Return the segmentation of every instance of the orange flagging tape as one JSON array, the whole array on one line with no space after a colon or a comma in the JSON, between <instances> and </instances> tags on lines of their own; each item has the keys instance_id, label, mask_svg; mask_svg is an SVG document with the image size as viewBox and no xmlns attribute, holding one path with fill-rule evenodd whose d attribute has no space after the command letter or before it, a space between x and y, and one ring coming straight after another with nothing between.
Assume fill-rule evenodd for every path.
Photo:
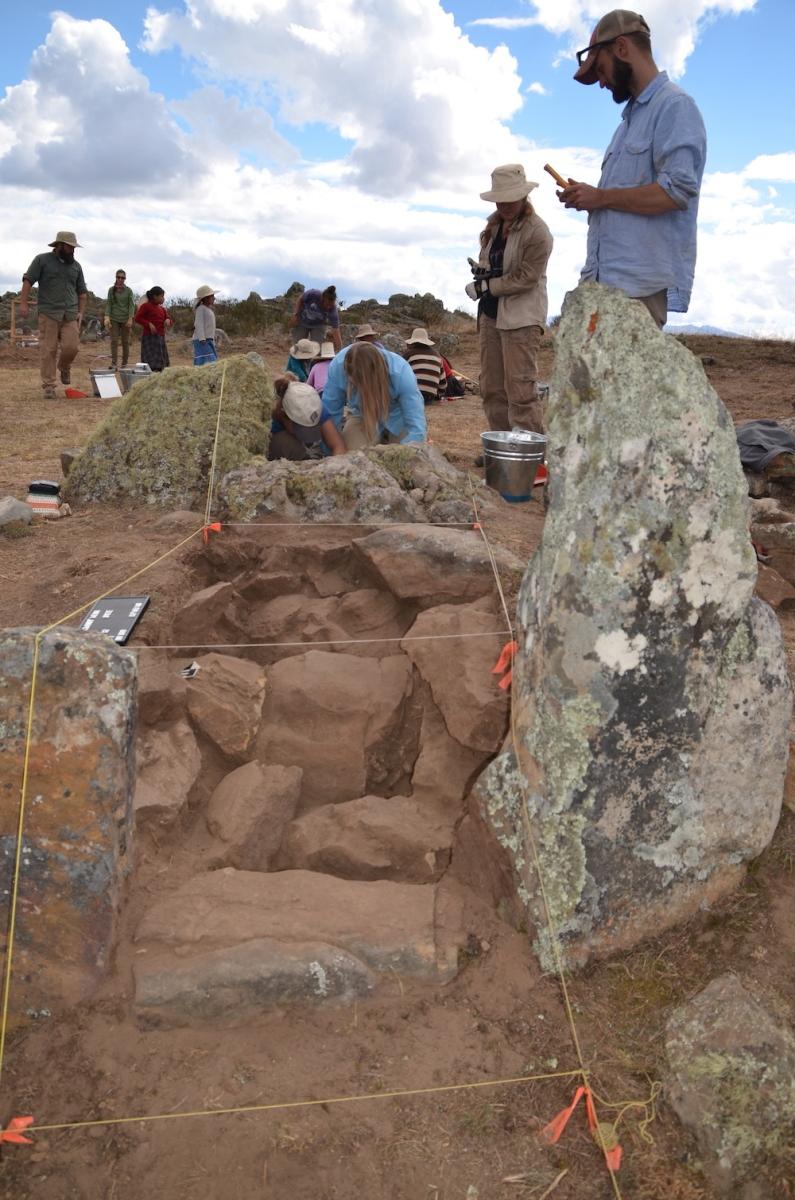
<instances>
[{"instance_id":1,"label":"orange flagging tape","mask_svg":"<svg viewBox=\"0 0 795 1200\"><path fill-rule=\"evenodd\" d=\"M211 532L216 533L220 533L222 530L222 522L214 522L203 527L202 532L203 541L206 545L209 541L209 536Z\"/></svg>"},{"instance_id":2,"label":"orange flagging tape","mask_svg":"<svg viewBox=\"0 0 795 1200\"><path fill-rule=\"evenodd\" d=\"M612 1126L599 1126L590 1089L580 1085L576 1090L571 1104L556 1115L549 1124L542 1129L539 1136L550 1144L556 1143L563 1133L580 1100L584 1097L589 1129L602 1150L608 1167L611 1172L617 1171L621 1165L622 1149L615 1139L615 1135Z\"/></svg>"},{"instance_id":3,"label":"orange flagging tape","mask_svg":"<svg viewBox=\"0 0 795 1200\"><path fill-rule=\"evenodd\" d=\"M24 1117L15 1117L10 1120L7 1129L0 1131L0 1143L4 1142L28 1144L34 1144L32 1139L24 1136L20 1131L30 1126L33 1122L33 1116L26 1116Z\"/></svg>"},{"instance_id":4,"label":"orange flagging tape","mask_svg":"<svg viewBox=\"0 0 795 1200\"><path fill-rule=\"evenodd\" d=\"M512 667L513 659L518 650L518 643L513 640L505 644L496 664L492 669L492 674L501 674L505 673L498 686L503 690L507 690L511 683L512 679Z\"/></svg>"}]
</instances>

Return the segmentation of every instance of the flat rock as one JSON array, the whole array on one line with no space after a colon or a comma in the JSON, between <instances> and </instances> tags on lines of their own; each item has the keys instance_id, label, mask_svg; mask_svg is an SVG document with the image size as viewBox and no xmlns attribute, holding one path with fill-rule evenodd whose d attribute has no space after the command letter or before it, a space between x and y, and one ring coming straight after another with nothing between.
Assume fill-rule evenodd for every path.
<instances>
[{"instance_id":1,"label":"flat rock","mask_svg":"<svg viewBox=\"0 0 795 1200\"><path fill-rule=\"evenodd\" d=\"M136 823L140 826L170 827L178 820L187 803L190 792L201 770L201 753L192 729L185 719L167 728L147 731L139 738L136 748L136 760L137 776L133 807Z\"/></svg>"},{"instance_id":2,"label":"flat rock","mask_svg":"<svg viewBox=\"0 0 795 1200\"><path fill-rule=\"evenodd\" d=\"M539 546L522 584L517 607L519 650L513 672L512 697L522 776L510 753L488 767L479 785L481 816L513 863L512 895L529 897L524 923L537 933L536 945L546 965L552 961L541 897L523 819L525 802L564 955L571 965L632 946L706 907L738 886L746 864L768 845L780 816L793 699L781 631L772 609L753 596L757 570L748 532L747 495L732 421L696 358L678 341L657 331L641 307L616 290L588 282L568 295L556 344L556 366L547 409L551 501Z\"/></svg>"},{"instance_id":3,"label":"flat rock","mask_svg":"<svg viewBox=\"0 0 795 1200\"><path fill-rule=\"evenodd\" d=\"M349 656L315 650L279 661L269 670L269 688L255 753L260 762L302 767L303 772L300 811L361 796L369 790L389 791L410 776L417 750L404 720L413 690L411 662L402 654L378 659Z\"/></svg>"},{"instance_id":4,"label":"flat rock","mask_svg":"<svg viewBox=\"0 0 795 1200\"><path fill-rule=\"evenodd\" d=\"M676 1010L666 1026L666 1052L669 1066L665 1094L682 1122L694 1134L701 1154L703 1171L718 1194L761 1200L774 1194L761 1180L780 1180L791 1167L792 1134L795 1129L795 1038L790 1030L745 988L737 977L728 973L712 981L704 990Z\"/></svg>"},{"instance_id":5,"label":"flat rock","mask_svg":"<svg viewBox=\"0 0 795 1200\"><path fill-rule=\"evenodd\" d=\"M409 631L401 646L430 687L435 702L442 714L449 734L463 746L490 754L497 753L507 732L508 700L492 670L509 635L498 631L505 623L490 600L472 605L451 604L434 607L421 613Z\"/></svg>"},{"instance_id":6,"label":"flat rock","mask_svg":"<svg viewBox=\"0 0 795 1200\"><path fill-rule=\"evenodd\" d=\"M244 640L244 632L238 618L239 597L231 583L222 581L193 594L173 618L172 633L175 645L184 645L188 649L197 646L238 642Z\"/></svg>"},{"instance_id":7,"label":"flat rock","mask_svg":"<svg viewBox=\"0 0 795 1200\"><path fill-rule=\"evenodd\" d=\"M367 880L383 879L419 883L436 882L449 863L454 819L446 819L431 807L405 797L365 796L345 803L325 805L306 814L291 824L287 830L280 857L280 866L324 872L348 879Z\"/></svg>"},{"instance_id":8,"label":"flat rock","mask_svg":"<svg viewBox=\"0 0 795 1200\"><path fill-rule=\"evenodd\" d=\"M223 864L249 870L268 871L281 845L285 829L294 816L300 794L302 771L300 767L264 766L254 761L245 764L225 776L213 793L208 804L206 816L208 829L217 841L215 860Z\"/></svg>"},{"instance_id":9,"label":"flat rock","mask_svg":"<svg viewBox=\"0 0 795 1200\"><path fill-rule=\"evenodd\" d=\"M211 740L224 755L232 759L244 759L252 745L260 722L266 687L265 674L260 666L247 660L216 653L198 656L199 671L188 683L186 691L188 710L193 721L205 736Z\"/></svg>"},{"instance_id":10,"label":"flat rock","mask_svg":"<svg viewBox=\"0 0 795 1200\"><path fill-rule=\"evenodd\" d=\"M283 943L319 942L346 950L377 971L393 970L443 981L456 973L458 948L466 942L461 911L444 909L441 932L436 913L436 886L381 881L357 882L302 870L290 870L267 874L226 868L192 877L174 892L160 899L145 915L136 932L137 942L158 943L179 949L184 955L235 946L253 939L270 938Z\"/></svg>"},{"instance_id":11,"label":"flat rock","mask_svg":"<svg viewBox=\"0 0 795 1200\"><path fill-rule=\"evenodd\" d=\"M35 512L31 506L8 495L0 501L0 527L16 523L30 524Z\"/></svg>"},{"instance_id":12,"label":"flat rock","mask_svg":"<svg viewBox=\"0 0 795 1200\"><path fill-rule=\"evenodd\" d=\"M452 814L457 818L460 814L462 801L490 755L461 744L450 735L444 717L429 695L423 702L418 754L411 780L411 795L416 800L433 804Z\"/></svg>"},{"instance_id":13,"label":"flat rock","mask_svg":"<svg viewBox=\"0 0 795 1200\"><path fill-rule=\"evenodd\" d=\"M374 985L374 976L362 960L340 948L320 942L285 943L271 938L256 938L231 947L196 955L187 960L174 955L161 955L136 960L134 967L136 1013L147 1025L191 1025L196 1021L240 1023L263 1012L298 1003L349 1002L368 993Z\"/></svg>"},{"instance_id":14,"label":"flat rock","mask_svg":"<svg viewBox=\"0 0 795 1200\"><path fill-rule=\"evenodd\" d=\"M481 535L475 530L419 526L406 529L381 529L353 542L355 550L398 599L414 601L423 607L448 603L465 603L496 592L494 571ZM496 549L495 557L504 587L509 587L521 578L525 565L507 550Z\"/></svg>"}]
</instances>

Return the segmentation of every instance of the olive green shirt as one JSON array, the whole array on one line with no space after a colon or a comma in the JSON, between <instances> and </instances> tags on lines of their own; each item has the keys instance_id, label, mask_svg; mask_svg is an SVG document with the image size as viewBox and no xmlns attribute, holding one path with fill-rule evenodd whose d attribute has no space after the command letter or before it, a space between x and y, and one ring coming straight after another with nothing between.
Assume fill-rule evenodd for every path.
<instances>
[{"instance_id":1,"label":"olive green shirt","mask_svg":"<svg viewBox=\"0 0 795 1200\"><path fill-rule=\"evenodd\" d=\"M54 250L36 256L22 278L38 285L38 313L59 320L76 320L78 313L78 296L88 293L81 265L73 259L70 263L63 262Z\"/></svg>"},{"instance_id":2,"label":"olive green shirt","mask_svg":"<svg viewBox=\"0 0 795 1200\"><path fill-rule=\"evenodd\" d=\"M135 311L135 302L133 290L127 286L117 290L113 285L108 292L105 310L105 316L115 322L124 323L133 318Z\"/></svg>"}]
</instances>

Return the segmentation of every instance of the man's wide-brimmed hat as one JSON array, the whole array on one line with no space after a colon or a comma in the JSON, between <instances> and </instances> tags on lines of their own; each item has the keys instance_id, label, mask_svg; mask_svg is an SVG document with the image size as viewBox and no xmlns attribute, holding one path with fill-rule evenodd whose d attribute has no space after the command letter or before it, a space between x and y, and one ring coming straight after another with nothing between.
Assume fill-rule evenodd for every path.
<instances>
[{"instance_id":1,"label":"man's wide-brimmed hat","mask_svg":"<svg viewBox=\"0 0 795 1200\"><path fill-rule=\"evenodd\" d=\"M215 295L215 289L207 285L201 285L196 292L196 299L194 305L195 308L202 300Z\"/></svg>"},{"instance_id":2,"label":"man's wide-brimmed hat","mask_svg":"<svg viewBox=\"0 0 795 1200\"><path fill-rule=\"evenodd\" d=\"M68 231L59 231L56 235L53 241L49 243L50 248L59 243L64 243L76 248L80 248L80 243L78 243L74 232Z\"/></svg>"},{"instance_id":3,"label":"man's wide-brimmed hat","mask_svg":"<svg viewBox=\"0 0 795 1200\"><path fill-rule=\"evenodd\" d=\"M538 184L526 179L524 168L521 164L505 164L494 169L491 174L492 185L490 190L480 194L482 200L497 202L510 202L525 198Z\"/></svg>"},{"instance_id":4,"label":"man's wide-brimmed hat","mask_svg":"<svg viewBox=\"0 0 795 1200\"><path fill-rule=\"evenodd\" d=\"M319 351L319 345L311 339L307 338L301 338L291 347L289 352L290 356L300 360L307 360L317 358Z\"/></svg>"},{"instance_id":5,"label":"man's wide-brimmed hat","mask_svg":"<svg viewBox=\"0 0 795 1200\"><path fill-rule=\"evenodd\" d=\"M357 333L355 336L354 340L359 340L368 337L375 337L379 336L370 324L362 324L358 329Z\"/></svg>"},{"instance_id":6,"label":"man's wide-brimmed hat","mask_svg":"<svg viewBox=\"0 0 795 1200\"><path fill-rule=\"evenodd\" d=\"M597 24L590 39L589 46L612 41L621 36L632 33L643 33L650 36L650 28L643 16L631 10L615 9L604 15ZM584 58L573 78L582 84L589 85L597 83L596 64L597 51Z\"/></svg>"},{"instance_id":7,"label":"man's wide-brimmed hat","mask_svg":"<svg viewBox=\"0 0 795 1200\"><path fill-rule=\"evenodd\" d=\"M407 340L408 345L416 343L428 346L433 346L434 342L429 337L426 328L418 327L413 330L410 336Z\"/></svg>"}]
</instances>

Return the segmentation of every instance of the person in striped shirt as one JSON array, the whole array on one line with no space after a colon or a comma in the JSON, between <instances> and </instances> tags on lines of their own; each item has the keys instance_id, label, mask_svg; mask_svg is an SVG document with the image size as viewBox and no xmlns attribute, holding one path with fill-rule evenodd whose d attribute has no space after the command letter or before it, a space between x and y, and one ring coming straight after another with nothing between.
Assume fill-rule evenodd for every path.
<instances>
[{"instance_id":1,"label":"person in striped shirt","mask_svg":"<svg viewBox=\"0 0 795 1200\"><path fill-rule=\"evenodd\" d=\"M406 360L412 368L417 380L417 384L426 405L439 402L446 396L446 379L442 359L425 328L415 328L408 340L405 355Z\"/></svg>"}]
</instances>

